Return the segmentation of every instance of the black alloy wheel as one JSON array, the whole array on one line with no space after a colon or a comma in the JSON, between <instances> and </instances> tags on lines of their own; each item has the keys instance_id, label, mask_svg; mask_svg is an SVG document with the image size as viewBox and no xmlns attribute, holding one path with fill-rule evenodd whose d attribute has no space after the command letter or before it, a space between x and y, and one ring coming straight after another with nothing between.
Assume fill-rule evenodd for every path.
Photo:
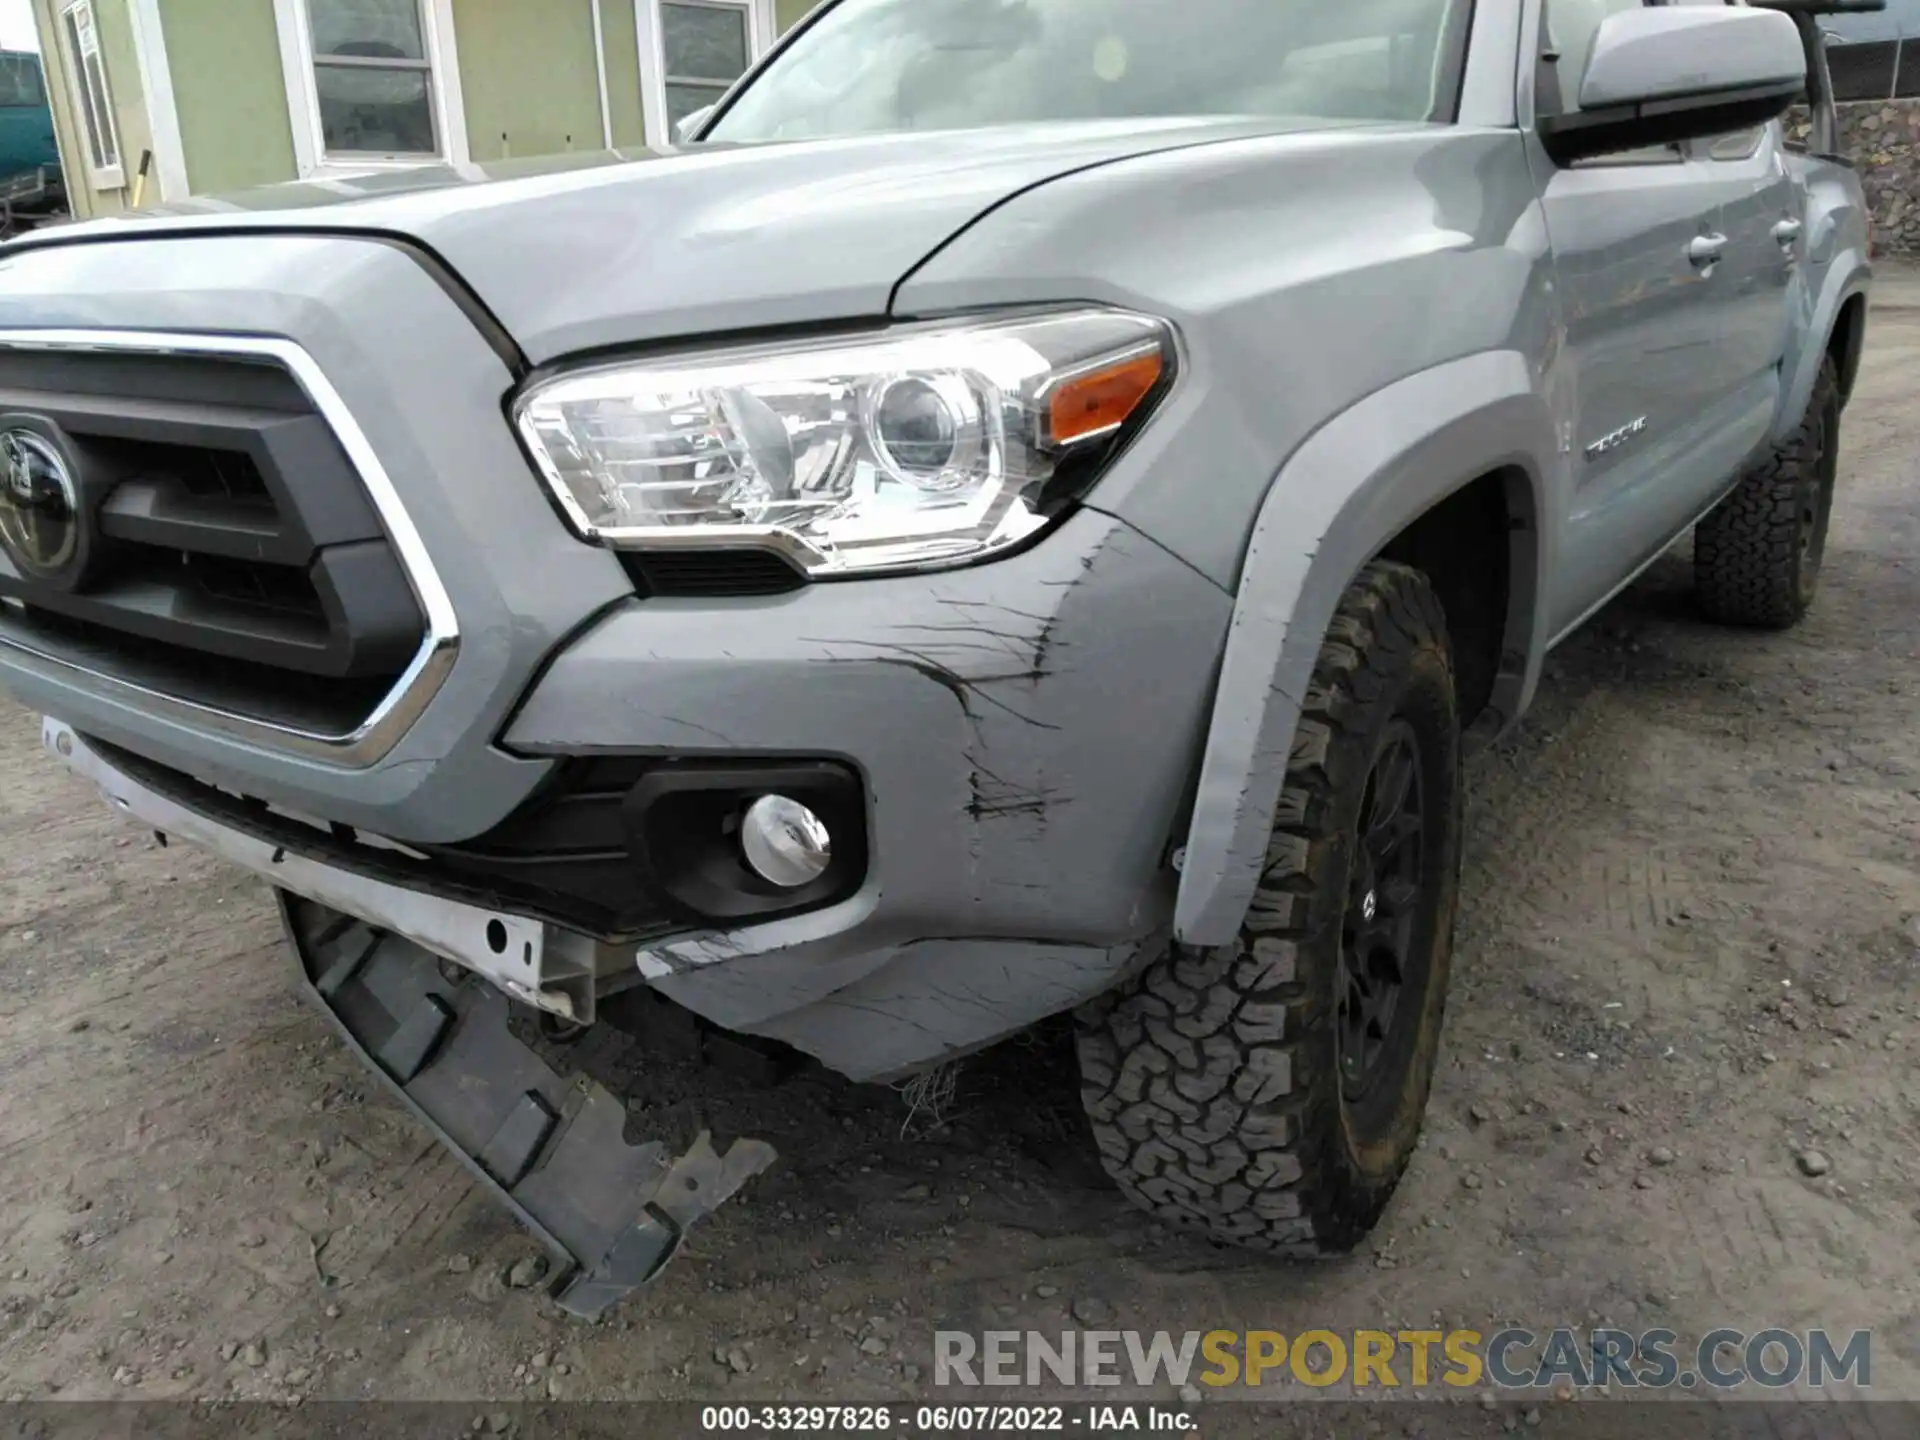
<instances>
[{"instance_id":1,"label":"black alloy wheel","mask_svg":"<svg viewBox=\"0 0 1920 1440\"><path fill-rule=\"evenodd\" d=\"M1336 1004L1342 1100L1351 1108L1363 1110L1370 1095L1376 1092L1388 1059L1404 1046L1404 1033L1414 1007L1402 1007L1403 997L1422 988L1422 948L1416 945L1423 874L1424 798L1417 738L1406 719L1392 721L1367 784L1351 871Z\"/></svg>"}]
</instances>

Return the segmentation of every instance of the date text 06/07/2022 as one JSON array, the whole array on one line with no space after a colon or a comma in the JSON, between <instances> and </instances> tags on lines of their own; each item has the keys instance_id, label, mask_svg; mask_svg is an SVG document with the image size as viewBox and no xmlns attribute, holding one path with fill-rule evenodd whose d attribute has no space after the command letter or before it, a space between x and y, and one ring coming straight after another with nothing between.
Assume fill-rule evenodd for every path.
<instances>
[{"instance_id":1,"label":"date text 06/07/2022","mask_svg":"<svg viewBox=\"0 0 1920 1440\"><path fill-rule=\"evenodd\" d=\"M1143 1432L1177 1434L1197 1430L1197 1419L1189 1409L1148 1404L1028 1405L881 1404L842 1406L704 1406L699 1414L702 1432L754 1435L783 1433L980 1434Z\"/></svg>"}]
</instances>

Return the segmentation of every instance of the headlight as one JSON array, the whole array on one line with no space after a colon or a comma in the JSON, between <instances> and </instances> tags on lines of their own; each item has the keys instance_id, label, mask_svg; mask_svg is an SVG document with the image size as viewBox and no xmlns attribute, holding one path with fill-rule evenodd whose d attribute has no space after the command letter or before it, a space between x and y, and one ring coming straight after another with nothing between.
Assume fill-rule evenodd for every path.
<instances>
[{"instance_id":1,"label":"headlight","mask_svg":"<svg viewBox=\"0 0 1920 1440\"><path fill-rule=\"evenodd\" d=\"M1082 488L1119 436L1142 420L1172 380L1176 350L1167 324L1128 312L1087 310L1006 320L933 325L871 338L802 342L618 364L570 372L531 387L516 404L517 425L562 508L585 539L630 548L753 546L776 549L809 575L826 576L957 563L988 555L1032 536Z\"/></svg>"}]
</instances>

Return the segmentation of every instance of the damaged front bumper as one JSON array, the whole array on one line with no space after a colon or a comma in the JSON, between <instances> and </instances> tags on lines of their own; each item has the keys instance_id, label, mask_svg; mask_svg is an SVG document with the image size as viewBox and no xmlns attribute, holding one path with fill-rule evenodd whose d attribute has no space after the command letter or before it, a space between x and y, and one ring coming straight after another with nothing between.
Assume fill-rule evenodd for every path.
<instances>
[{"instance_id":1,"label":"damaged front bumper","mask_svg":"<svg viewBox=\"0 0 1920 1440\"><path fill-rule=\"evenodd\" d=\"M677 1251L690 1227L772 1163L776 1152L763 1141L742 1138L720 1153L705 1132L677 1157L663 1140L626 1141L624 1104L595 1081L562 1075L511 1033L507 994L569 1021L591 1013L593 960L577 948L591 943L529 920L422 894L325 866L200 816L116 769L70 727L48 718L42 740L71 769L97 784L113 807L165 834L196 841L274 882L306 994L389 1089L548 1248L552 1294L568 1312L591 1319L656 1277Z\"/></svg>"},{"instance_id":2,"label":"damaged front bumper","mask_svg":"<svg viewBox=\"0 0 1920 1440\"><path fill-rule=\"evenodd\" d=\"M202 764L152 735L45 721L45 746L141 824L204 845L282 893L308 989L348 1040L557 1254L564 1303L591 1314L659 1269L686 1227L772 1158L765 1145L741 1141L723 1156L700 1145L676 1162L663 1144L624 1145L621 1104L593 1086L577 1093L508 1029L509 997L568 1023L590 1024L604 999L639 986L721 1030L782 1042L856 1081L892 1080L980 1048L1109 990L1162 945L1174 893L1166 861L1232 602L1221 590L1118 521L1083 510L1043 544L989 567L814 588L796 595L712 605L653 600L615 607L555 654L496 742L499 753L557 763L662 755L702 764L816 756L858 779L867 866L856 890L822 907L756 921L682 921L656 934L590 936L437 860L431 843L341 820L370 779L356 774L269 785L251 753ZM625 818L640 787L609 789Z\"/></svg>"},{"instance_id":3,"label":"damaged front bumper","mask_svg":"<svg viewBox=\"0 0 1920 1440\"><path fill-rule=\"evenodd\" d=\"M199 843L282 889L325 904L409 940L426 951L472 969L518 1000L570 1022L591 1023L602 976L632 972L632 951L620 952L558 927L501 910L427 894L332 866L204 815L120 770L65 722L47 716L42 723L42 744L74 773L94 783L113 807L163 834Z\"/></svg>"},{"instance_id":4,"label":"damaged front bumper","mask_svg":"<svg viewBox=\"0 0 1920 1440\"><path fill-rule=\"evenodd\" d=\"M106 710L80 685L29 683L23 698L64 722L69 763L122 800L138 792L148 824L202 842L278 886L360 916L481 973L515 998L577 1023L591 1023L598 998L639 984L719 1029L790 1046L855 1082L888 1082L980 1049L1107 991L1155 952L1171 923L1176 878L1167 860L1192 783L1232 597L1122 522L1085 508L1036 546L983 567L812 586L775 596L635 599L611 605L554 651L502 719L447 691L402 744L431 727L435 742L362 771L301 763L222 737L181 738L154 716ZM752 911L693 892L660 856L676 857L713 890L699 847L726 847L728 819L698 806L668 824L656 772L786 786L788 772L829 768L847 784L835 852L859 857L837 888L794 910Z\"/></svg>"}]
</instances>

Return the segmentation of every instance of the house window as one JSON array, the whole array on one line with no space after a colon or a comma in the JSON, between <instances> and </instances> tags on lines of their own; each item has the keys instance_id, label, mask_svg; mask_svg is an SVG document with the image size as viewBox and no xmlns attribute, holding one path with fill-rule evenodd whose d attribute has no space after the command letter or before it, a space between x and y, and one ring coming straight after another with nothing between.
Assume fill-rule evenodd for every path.
<instances>
[{"instance_id":1,"label":"house window","mask_svg":"<svg viewBox=\"0 0 1920 1440\"><path fill-rule=\"evenodd\" d=\"M750 5L722 0L658 0L668 131L686 116L719 100L732 83L749 68L755 49Z\"/></svg>"},{"instance_id":2,"label":"house window","mask_svg":"<svg viewBox=\"0 0 1920 1440\"><path fill-rule=\"evenodd\" d=\"M314 82L324 152L327 157L421 157L438 155L432 67L419 0L307 0Z\"/></svg>"},{"instance_id":3,"label":"house window","mask_svg":"<svg viewBox=\"0 0 1920 1440\"><path fill-rule=\"evenodd\" d=\"M77 0L63 9L61 15L70 62L75 104L80 113L87 142L89 166L96 189L117 189L124 183L110 93L96 29L92 0Z\"/></svg>"}]
</instances>

